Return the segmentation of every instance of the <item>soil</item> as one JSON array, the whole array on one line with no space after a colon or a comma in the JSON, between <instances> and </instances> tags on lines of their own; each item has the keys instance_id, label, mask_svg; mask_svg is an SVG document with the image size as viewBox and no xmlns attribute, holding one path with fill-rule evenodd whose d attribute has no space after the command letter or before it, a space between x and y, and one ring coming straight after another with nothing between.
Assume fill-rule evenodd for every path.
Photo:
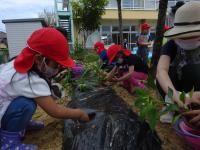
<instances>
[{"instance_id":1,"label":"soil","mask_svg":"<svg viewBox=\"0 0 200 150\"><path fill-rule=\"evenodd\" d=\"M34 131L26 133L26 137L24 143L34 144L38 145L39 149L40 150L62 150L63 125L64 125L62 120L58 120L51 117L46 114L39 106L34 116L35 119L44 121L45 125L44 129L38 131ZM164 124L158 123L156 130L159 136L163 142L163 150L190 150L190 148L186 145L184 140L177 136L175 132L169 124ZM134 97L134 96L130 94L124 89L118 86L113 86L113 89L117 92L119 96L123 98L128 104L133 105ZM66 97L66 98L60 101L57 102L61 104L66 104L70 101L70 97ZM155 92L151 92L155 95L156 96ZM134 108L134 110L136 110L137 111L138 110Z\"/></svg>"}]
</instances>

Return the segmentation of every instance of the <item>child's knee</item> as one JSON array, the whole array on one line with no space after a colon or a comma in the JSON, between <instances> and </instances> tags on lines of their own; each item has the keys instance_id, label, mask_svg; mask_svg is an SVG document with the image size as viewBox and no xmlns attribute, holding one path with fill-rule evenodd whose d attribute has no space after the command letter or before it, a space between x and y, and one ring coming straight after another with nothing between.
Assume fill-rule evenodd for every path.
<instances>
[{"instance_id":1,"label":"child's knee","mask_svg":"<svg viewBox=\"0 0 200 150\"><path fill-rule=\"evenodd\" d=\"M17 97L16 100L15 98L11 104L12 106L16 108L17 107L22 111L24 112L22 113L32 114L34 113L37 107L36 102L32 99L24 97Z\"/></svg>"}]
</instances>

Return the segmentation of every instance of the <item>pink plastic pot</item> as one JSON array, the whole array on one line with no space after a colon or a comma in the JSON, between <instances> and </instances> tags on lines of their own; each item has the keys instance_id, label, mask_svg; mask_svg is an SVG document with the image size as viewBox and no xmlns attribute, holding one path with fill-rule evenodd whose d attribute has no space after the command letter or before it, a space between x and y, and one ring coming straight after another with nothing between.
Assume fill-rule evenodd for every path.
<instances>
[{"instance_id":1,"label":"pink plastic pot","mask_svg":"<svg viewBox=\"0 0 200 150\"><path fill-rule=\"evenodd\" d=\"M175 123L174 128L178 134L179 136L183 137L190 146L195 150L200 150L200 131L198 130L196 130L188 126L183 120L184 119L180 119Z\"/></svg>"},{"instance_id":2,"label":"pink plastic pot","mask_svg":"<svg viewBox=\"0 0 200 150\"><path fill-rule=\"evenodd\" d=\"M74 67L72 67L72 71L74 79L75 78L79 78L82 74L84 71L84 65L80 64L76 64L76 66Z\"/></svg>"}]
</instances>

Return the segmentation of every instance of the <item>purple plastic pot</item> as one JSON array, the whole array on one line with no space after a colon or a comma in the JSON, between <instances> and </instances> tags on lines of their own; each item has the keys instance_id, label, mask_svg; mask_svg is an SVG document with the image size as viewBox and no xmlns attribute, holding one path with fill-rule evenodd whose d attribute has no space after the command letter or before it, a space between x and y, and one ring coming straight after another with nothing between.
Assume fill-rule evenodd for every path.
<instances>
[{"instance_id":1,"label":"purple plastic pot","mask_svg":"<svg viewBox=\"0 0 200 150\"><path fill-rule=\"evenodd\" d=\"M190 146L195 150L200 150L200 131L198 130L196 130L190 127L185 123L183 119L180 119L175 123L174 128L179 136L183 137Z\"/></svg>"},{"instance_id":2,"label":"purple plastic pot","mask_svg":"<svg viewBox=\"0 0 200 150\"><path fill-rule=\"evenodd\" d=\"M79 78L82 74L84 71L84 65L80 64L76 64L76 66L74 67L72 67L72 71L74 79L75 78Z\"/></svg>"}]
</instances>

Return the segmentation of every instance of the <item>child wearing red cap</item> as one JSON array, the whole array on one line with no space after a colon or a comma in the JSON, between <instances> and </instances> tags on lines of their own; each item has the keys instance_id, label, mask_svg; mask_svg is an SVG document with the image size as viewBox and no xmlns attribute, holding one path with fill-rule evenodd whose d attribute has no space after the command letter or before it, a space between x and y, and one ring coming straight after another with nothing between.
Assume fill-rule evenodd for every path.
<instances>
[{"instance_id":1,"label":"child wearing red cap","mask_svg":"<svg viewBox=\"0 0 200 150\"><path fill-rule=\"evenodd\" d=\"M127 49L123 49L120 45L113 45L108 48L108 54L109 64L115 61L116 63L115 67L112 70L107 76L107 80L109 80L115 82L122 82L124 87L131 91L131 93L134 88L144 88L145 86L143 82L142 81L147 79L148 65L145 63L136 55L131 54L131 51ZM118 73L118 76L115 76L116 73Z\"/></svg>"},{"instance_id":2,"label":"child wearing red cap","mask_svg":"<svg viewBox=\"0 0 200 150\"><path fill-rule=\"evenodd\" d=\"M27 41L27 45L22 51L15 59L8 63L0 66L0 140L1 138L0 149L3 150L23 150L27 149L32 150L38 150L37 146L33 145L22 144L21 140L24 135L25 130L35 129L39 129L44 127L44 123L31 120L32 116L36 109L37 103L45 111L50 115L57 118L65 119L70 118L75 119L79 119L83 121L88 121L89 119L88 115L83 111L79 109L72 109L63 107L56 104L51 96L50 84L49 84L48 80L58 73L61 67L74 67L74 61L70 58L69 54L69 50L67 42L65 38L60 32L53 28L43 28L34 32Z\"/></svg>"},{"instance_id":3,"label":"child wearing red cap","mask_svg":"<svg viewBox=\"0 0 200 150\"><path fill-rule=\"evenodd\" d=\"M146 63L148 63L148 46L152 45L151 44L150 30L151 26L147 23L145 23L141 25L141 33L138 38L137 45L138 43L138 48L137 55Z\"/></svg>"},{"instance_id":4,"label":"child wearing red cap","mask_svg":"<svg viewBox=\"0 0 200 150\"><path fill-rule=\"evenodd\" d=\"M97 53L99 56L99 61L98 61L100 65L102 65L101 69L103 69L108 72L109 71L111 71L114 66L114 63L110 64L108 64L108 60L107 51L105 48L103 43L101 42L96 42L94 46L94 47L97 51Z\"/></svg>"},{"instance_id":5,"label":"child wearing red cap","mask_svg":"<svg viewBox=\"0 0 200 150\"><path fill-rule=\"evenodd\" d=\"M106 50L103 43L101 42L96 42L94 46L94 47L97 51L97 53L99 56L99 63L102 64L106 63L107 64L108 59Z\"/></svg>"}]
</instances>

